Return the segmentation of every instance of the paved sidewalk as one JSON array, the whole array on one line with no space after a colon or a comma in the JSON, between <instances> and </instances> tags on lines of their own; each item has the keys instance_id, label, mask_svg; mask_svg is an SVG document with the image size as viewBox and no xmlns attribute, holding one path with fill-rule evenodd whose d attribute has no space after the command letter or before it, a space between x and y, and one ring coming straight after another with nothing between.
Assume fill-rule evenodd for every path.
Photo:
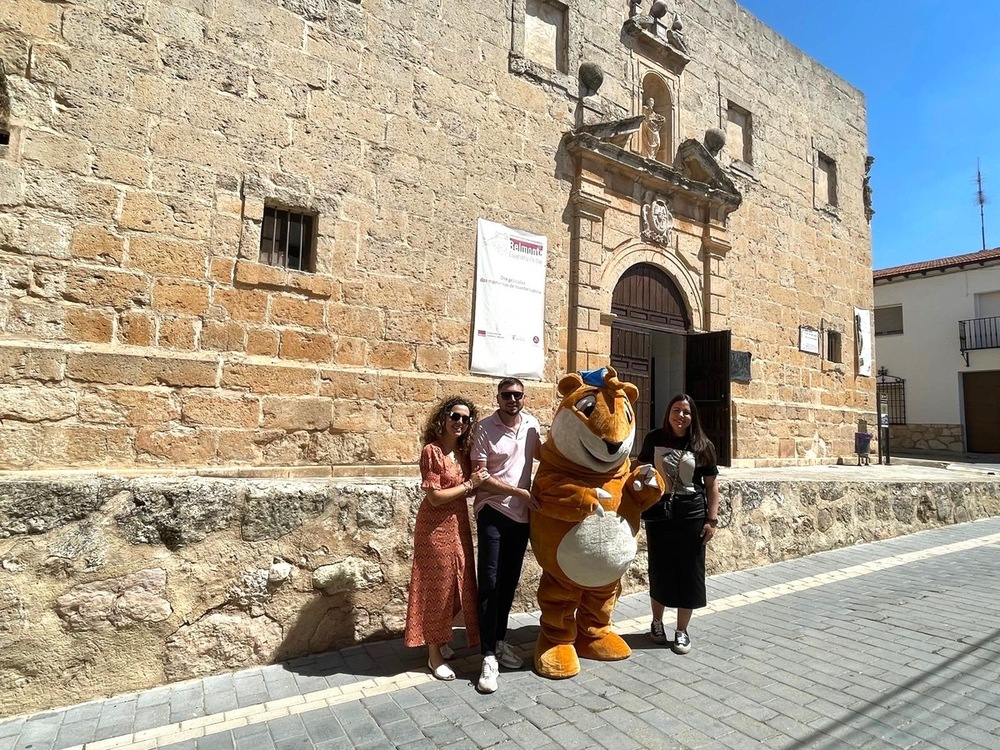
<instances>
[{"instance_id":1,"label":"paved sidewalk","mask_svg":"<svg viewBox=\"0 0 1000 750\"><path fill-rule=\"evenodd\" d=\"M289 663L187 682L0 723L0 750L147 748L270 750L354 748L607 748L618 750L637 748L999 748L1000 734L1000 517L712 577L709 582L710 607L695 614L690 631L695 649L685 657L647 641L648 616L645 596L625 596L616 610L616 627L634 647L632 658L614 663L583 662L583 672L572 680L548 681L528 670L502 672L499 693L482 697L474 689L480 659L465 649L454 663L461 677L450 684L434 681L423 666L423 654L405 649L399 640L359 646ZM529 660L537 628L535 615L518 615L510 638Z\"/></svg>"}]
</instances>

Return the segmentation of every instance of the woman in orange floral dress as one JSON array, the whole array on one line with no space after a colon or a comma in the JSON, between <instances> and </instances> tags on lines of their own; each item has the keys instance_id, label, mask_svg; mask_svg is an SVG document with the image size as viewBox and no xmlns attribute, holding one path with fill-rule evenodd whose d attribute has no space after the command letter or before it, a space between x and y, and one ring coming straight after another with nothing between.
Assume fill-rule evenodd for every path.
<instances>
[{"instance_id":1,"label":"woman in orange floral dress","mask_svg":"<svg viewBox=\"0 0 1000 750\"><path fill-rule=\"evenodd\" d=\"M462 611L469 647L478 646L477 594L472 536L466 497L488 477L485 468L476 473L471 470L469 451L477 413L473 403L461 397L451 397L440 403L424 429L420 465L424 497L417 514L414 535L414 548L404 643L409 647L428 646L428 667L436 679L453 680L456 674L444 661L453 654L448 644L451 639L453 617Z\"/></svg>"}]
</instances>

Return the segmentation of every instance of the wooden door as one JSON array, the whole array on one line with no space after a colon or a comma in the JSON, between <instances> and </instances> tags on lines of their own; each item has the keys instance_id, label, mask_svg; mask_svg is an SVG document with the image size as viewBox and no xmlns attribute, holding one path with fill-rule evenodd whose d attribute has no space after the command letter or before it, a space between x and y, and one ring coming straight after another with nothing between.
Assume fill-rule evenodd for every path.
<instances>
[{"instance_id":1,"label":"wooden door","mask_svg":"<svg viewBox=\"0 0 1000 750\"><path fill-rule=\"evenodd\" d=\"M652 382L651 359L651 337L648 331L630 328L612 327L611 364L618 374L619 380L635 383L639 393L639 398L635 404L636 430L633 455L637 455L645 436L651 428L652 421L656 416L652 414L651 393Z\"/></svg>"},{"instance_id":2,"label":"wooden door","mask_svg":"<svg viewBox=\"0 0 1000 750\"><path fill-rule=\"evenodd\" d=\"M715 446L719 465L728 467L731 462L731 420L730 416L731 402L731 374L730 367L731 331L719 331L688 336L685 372L686 391L695 400L703 429Z\"/></svg>"},{"instance_id":3,"label":"wooden door","mask_svg":"<svg viewBox=\"0 0 1000 750\"><path fill-rule=\"evenodd\" d=\"M963 372L963 383L966 447L967 451L981 453L1000 453L1000 371Z\"/></svg>"},{"instance_id":4,"label":"wooden door","mask_svg":"<svg viewBox=\"0 0 1000 750\"><path fill-rule=\"evenodd\" d=\"M652 398L654 373L651 355L652 333L658 331L682 333L690 329L690 321L682 295L670 276L659 267L649 264L637 264L626 271L617 284L613 293L611 311L615 316L611 338L611 363L618 373L620 379L634 383L640 392L636 405L636 439L633 454L637 453L645 436L656 424L658 418Z\"/></svg>"}]
</instances>

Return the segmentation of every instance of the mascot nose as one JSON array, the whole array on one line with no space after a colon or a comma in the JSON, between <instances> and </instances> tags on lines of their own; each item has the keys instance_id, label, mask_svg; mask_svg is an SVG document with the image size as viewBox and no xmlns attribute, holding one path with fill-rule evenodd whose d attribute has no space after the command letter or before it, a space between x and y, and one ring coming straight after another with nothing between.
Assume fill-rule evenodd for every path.
<instances>
[{"instance_id":1,"label":"mascot nose","mask_svg":"<svg viewBox=\"0 0 1000 750\"><path fill-rule=\"evenodd\" d=\"M622 445L622 442L617 442L613 443L605 440L605 444L606 444L609 455L613 455L619 451Z\"/></svg>"}]
</instances>

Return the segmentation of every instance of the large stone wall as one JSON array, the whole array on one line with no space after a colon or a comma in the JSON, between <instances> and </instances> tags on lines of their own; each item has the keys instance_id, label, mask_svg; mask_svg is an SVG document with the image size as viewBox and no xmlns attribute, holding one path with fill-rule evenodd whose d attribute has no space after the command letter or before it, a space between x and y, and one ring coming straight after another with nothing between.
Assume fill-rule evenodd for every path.
<instances>
[{"instance_id":1,"label":"large stone wall","mask_svg":"<svg viewBox=\"0 0 1000 750\"><path fill-rule=\"evenodd\" d=\"M568 9L568 73L553 72L523 57L523 3L474 2L447 11L430 2L291 0L79 0L71 3L7 0L0 22L1 125L11 140L0 151L0 469L229 465L392 465L416 460L415 427L430 401L445 391L464 391L489 404L491 385L468 371L476 219L482 216L549 237L545 379L537 401L543 412L569 359L571 278L567 213L573 187L561 137L581 124L583 103L575 71L586 60L604 68L604 86L585 105L612 120L638 111L640 58L621 41L629 4L587 0ZM732 328L735 348L753 352L753 382L734 385L734 454L739 458L820 459L849 454L855 418L873 410L872 380L853 375L852 306L871 307L869 238L859 190L867 144L862 94L798 51L730 0L678 2L691 59L680 80L673 145L721 124L726 101L736 100L753 114L752 173L732 171L728 151L719 158L743 194L743 206L730 217L730 253L710 261L712 329ZM316 273L286 272L257 263L264 202L302 208L317 213ZM796 350L798 325L844 330L844 365L830 365ZM812 189L816 148L838 160L840 207L816 207ZM636 238L639 228L623 218L616 230Z\"/></svg>"},{"instance_id":2,"label":"large stone wall","mask_svg":"<svg viewBox=\"0 0 1000 750\"><path fill-rule=\"evenodd\" d=\"M415 480L399 478L367 481L91 476L0 479L0 715L10 715L317 652L369 640L400 636L405 620L412 529L420 494ZM720 527L708 559L711 573L744 568L819 551L1000 513L1000 485L985 479L899 483L726 480L721 487ZM539 569L529 554L517 601L518 610L534 610ZM642 591L646 583L643 547L624 581L627 592Z\"/></svg>"}]
</instances>

